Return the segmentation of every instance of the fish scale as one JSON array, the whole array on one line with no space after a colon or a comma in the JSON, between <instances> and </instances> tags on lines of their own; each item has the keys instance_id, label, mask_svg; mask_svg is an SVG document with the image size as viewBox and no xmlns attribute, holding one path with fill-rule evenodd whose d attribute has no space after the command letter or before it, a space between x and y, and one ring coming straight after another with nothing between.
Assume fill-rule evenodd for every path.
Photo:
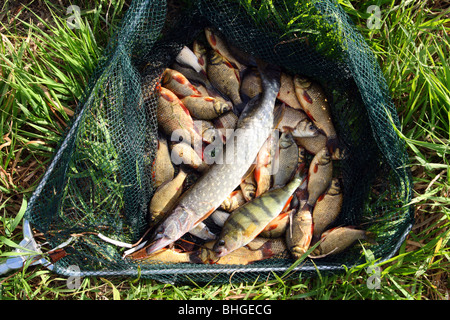
<instances>
[{"instance_id":1,"label":"fish scale","mask_svg":"<svg viewBox=\"0 0 450 320\"><path fill-rule=\"evenodd\" d=\"M277 217L291 197L291 196L300 185L305 178L299 176L298 171L295 178L284 187L273 189L248 202L231 213L224 225L221 233L213 249L218 257L222 257L247 244L262 232L267 225Z\"/></svg>"},{"instance_id":2,"label":"fish scale","mask_svg":"<svg viewBox=\"0 0 450 320\"><path fill-rule=\"evenodd\" d=\"M239 121L237 128L233 133L230 140L236 140L239 145L235 148L227 139L227 144L221 153L225 157L224 161L214 163L206 173L187 191L183 194L179 202L158 227L152 236L150 244L145 248L147 255L157 251L177 240L200 222L208 217L230 194L240 183L243 177L252 164L258 152L273 129L273 114L276 97L279 89L280 70L270 66L260 61L258 66L262 78L263 94L256 106L244 114ZM235 161L227 161L230 153Z\"/></svg>"}]
</instances>

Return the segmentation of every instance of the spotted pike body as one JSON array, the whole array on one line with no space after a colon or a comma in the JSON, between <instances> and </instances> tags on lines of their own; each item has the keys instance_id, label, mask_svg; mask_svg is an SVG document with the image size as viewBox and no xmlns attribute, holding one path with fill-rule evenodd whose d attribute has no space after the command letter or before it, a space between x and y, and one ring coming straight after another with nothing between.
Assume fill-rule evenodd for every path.
<instances>
[{"instance_id":1,"label":"spotted pike body","mask_svg":"<svg viewBox=\"0 0 450 320\"><path fill-rule=\"evenodd\" d=\"M262 92L262 87L260 75L255 71L251 70L251 71L246 72L242 79L241 88L240 87L241 94L249 99L253 98Z\"/></svg>"},{"instance_id":2,"label":"spotted pike body","mask_svg":"<svg viewBox=\"0 0 450 320\"><path fill-rule=\"evenodd\" d=\"M230 194L240 183L243 177L252 164L258 152L273 129L273 114L276 97L279 87L279 70L260 62L259 67L264 90L259 103L239 121L238 127L230 137L231 142L235 140L237 145L228 141L221 153L224 157L224 161L214 163L197 181L191 188L184 193L175 208L170 212L165 220L160 224L151 237L150 245L145 248L146 253L150 254L172 243L209 216Z\"/></svg>"},{"instance_id":3,"label":"spotted pike body","mask_svg":"<svg viewBox=\"0 0 450 320\"><path fill-rule=\"evenodd\" d=\"M297 175L289 184L281 188L273 189L248 202L231 213L230 217L226 221L221 233L213 249L219 258L247 244L251 241L273 220L277 217L286 205L291 196L302 182L303 179Z\"/></svg>"}]
</instances>

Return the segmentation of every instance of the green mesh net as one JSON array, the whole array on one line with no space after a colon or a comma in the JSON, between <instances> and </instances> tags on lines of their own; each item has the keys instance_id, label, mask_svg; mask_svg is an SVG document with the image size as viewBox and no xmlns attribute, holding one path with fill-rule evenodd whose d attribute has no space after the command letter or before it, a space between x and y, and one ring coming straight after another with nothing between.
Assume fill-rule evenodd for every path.
<instances>
[{"instance_id":1,"label":"green mesh net","mask_svg":"<svg viewBox=\"0 0 450 320\"><path fill-rule=\"evenodd\" d=\"M134 0L124 18L120 28L112 38L85 92L73 121L41 182L30 200L26 216L37 230L43 233L52 248L68 240L71 234L84 232L101 233L111 238L129 243L138 241L147 229L147 208L154 191L151 167L155 155L157 130L156 109L155 81L173 62L179 51L201 34L207 25L219 30L231 44L270 63L278 65L289 74L301 74L316 80L322 85L329 99L336 130L349 155L338 164L342 180L344 201L338 224L363 226L377 235L377 244L367 246L377 258L386 259L395 254L413 224L413 213L410 205L412 186L405 149L392 126L398 126L398 118L385 80L374 56L362 37L336 1L328 0L287 4L282 0L280 4L288 14L278 14L270 19L263 19L236 1L198 1L190 7L174 10L163 0ZM71 275L71 266L78 266L82 275L141 276L168 282L184 282L190 280L200 282L252 281L282 274L295 262L289 257L277 257L247 265L159 264L140 265L122 258L123 249L103 241L93 234L74 239L65 249L68 255L54 263L54 271L63 275ZM337 272L365 261L358 244L344 253L306 262L295 269L291 276L301 272L306 275L329 272ZM294 22L297 28L288 32L281 27Z\"/></svg>"}]
</instances>

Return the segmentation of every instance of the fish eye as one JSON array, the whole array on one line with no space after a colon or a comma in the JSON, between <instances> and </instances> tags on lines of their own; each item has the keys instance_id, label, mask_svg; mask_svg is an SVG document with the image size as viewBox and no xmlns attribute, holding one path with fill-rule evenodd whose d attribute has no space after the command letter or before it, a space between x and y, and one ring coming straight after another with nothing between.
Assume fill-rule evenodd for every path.
<instances>
[{"instance_id":1,"label":"fish eye","mask_svg":"<svg viewBox=\"0 0 450 320\"><path fill-rule=\"evenodd\" d=\"M222 239L218 241L218 245L220 246L224 246L225 244L225 240Z\"/></svg>"}]
</instances>

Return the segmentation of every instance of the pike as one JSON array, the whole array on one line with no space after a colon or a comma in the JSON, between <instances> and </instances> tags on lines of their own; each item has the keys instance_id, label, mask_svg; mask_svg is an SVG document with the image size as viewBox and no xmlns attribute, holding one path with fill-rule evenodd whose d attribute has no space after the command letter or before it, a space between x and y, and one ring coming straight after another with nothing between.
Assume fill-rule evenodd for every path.
<instances>
[{"instance_id":1,"label":"pike","mask_svg":"<svg viewBox=\"0 0 450 320\"><path fill-rule=\"evenodd\" d=\"M231 141L237 140L240 148L234 147L233 143L228 142L221 152L230 154L234 157L220 163L214 163L197 181L193 186L182 195L178 203L151 235L149 245L143 248L147 255L154 253L177 240L216 210L220 205L240 183L243 177L254 161L260 149L273 129L274 107L279 85L280 70L259 60L258 65L262 78L263 92L258 104L239 119L237 129L230 138Z\"/></svg>"},{"instance_id":2,"label":"pike","mask_svg":"<svg viewBox=\"0 0 450 320\"><path fill-rule=\"evenodd\" d=\"M219 258L228 254L246 245L256 237L270 222L276 218L285 207L287 202L291 200L291 196L300 185L304 179L297 173L293 180L284 187L273 189L248 202L231 213L230 217L226 220L221 233L216 243L213 248L213 250Z\"/></svg>"}]
</instances>

